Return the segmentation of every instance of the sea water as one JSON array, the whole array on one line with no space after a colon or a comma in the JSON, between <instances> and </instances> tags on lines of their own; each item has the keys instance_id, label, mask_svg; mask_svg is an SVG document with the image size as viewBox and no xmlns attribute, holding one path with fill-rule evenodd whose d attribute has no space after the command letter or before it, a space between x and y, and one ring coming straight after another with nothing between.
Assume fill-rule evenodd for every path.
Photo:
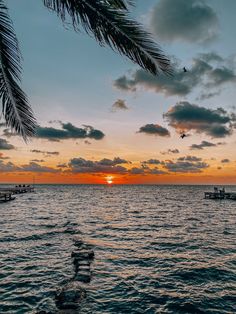
<instances>
[{"instance_id":1,"label":"sea water","mask_svg":"<svg viewBox=\"0 0 236 314\"><path fill-rule=\"evenodd\" d=\"M200 186L154 186L134 185L130 186L66 185L38 185L35 193L19 194L14 201L0 205L0 313L35 313L40 310L55 311L55 291L72 278L74 272L71 253L75 248L73 240L76 237L91 245L95 254L92 270L91 283L86 285L87 296L78 312L84 314L151 313L236 313L236 201L224 200L204 200L204 191L212 190L212 187ZM236 191L236 187L228 187L227 190Z\"/></svg>"}]
</instances>

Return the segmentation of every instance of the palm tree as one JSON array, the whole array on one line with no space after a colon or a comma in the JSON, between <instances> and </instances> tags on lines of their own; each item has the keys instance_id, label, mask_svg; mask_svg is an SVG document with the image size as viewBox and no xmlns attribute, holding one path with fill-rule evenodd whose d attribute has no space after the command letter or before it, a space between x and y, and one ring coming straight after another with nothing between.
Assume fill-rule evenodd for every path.
<instances>
[{"instance_id":1,"label":"palm tree","mask_svg":"<svg viewBox=\"0 0 236 314\"><path fill-rule=\"evenodd\" d=\"M88 34L91 34L102 45L107 45L130 59L152 74L157 75L161 72L170 73L170 61L162 52L156 43L152 40L150 35L136 22L129 17L129 5L133 5L133 0L42 0L45 7L56 13L64 24L68 18L77 32L82 26ZM0 0L0 97L2 101L2 114L5 120L7 126L23 137L25 141L30 137L34 135L37 125L31 108L28 102L27 97L20 87L21 77L21 56L18 43L6 5L4 0Z\"/></svg>"}]
</instances>

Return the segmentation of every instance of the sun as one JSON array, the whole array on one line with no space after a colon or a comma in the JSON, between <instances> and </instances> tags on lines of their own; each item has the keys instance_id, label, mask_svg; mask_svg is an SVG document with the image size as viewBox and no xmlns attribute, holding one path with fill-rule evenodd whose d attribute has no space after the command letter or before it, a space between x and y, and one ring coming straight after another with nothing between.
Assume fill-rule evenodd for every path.
<instances>
[{"instance_id":1,"label":"sun","mask_svg":"<svg viewBox=\"0 0 236 314\"><path fill-rule=\"evenodd\" d=\"M110 185L113 183L113 176L107 176L106 179L107 184Z\"/></svg>"}]
</instances>

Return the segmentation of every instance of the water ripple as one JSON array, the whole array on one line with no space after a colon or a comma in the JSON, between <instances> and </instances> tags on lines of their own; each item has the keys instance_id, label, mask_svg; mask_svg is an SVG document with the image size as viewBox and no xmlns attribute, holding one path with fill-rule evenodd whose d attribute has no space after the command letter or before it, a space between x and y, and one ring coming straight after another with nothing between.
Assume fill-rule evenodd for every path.
<instances>
[{"instance_id":1,"label":"water ripple","mask_svg":"<svg viewBox=\"0 0 236 314\"><path fill-rule=\"evenodd\" d=\"M0 259L0 313L18 314L31 313L41 310L53 311L55 290L73 275L73 268L70 255L73 248L75 237L84 237L87 243L93 246L96 256L93 267L93 281L88 285L87 297L81 309L80 314L145 313L149 314L164 313L183 314L193 313L236 314L236 203L229 201L212 201L203 199L203 193L206 187L180 186L115 186L111 187L101 186L38 186L36 193L19 196L14 202L0 205L1 216Z\"/></svg>"}]
</instances>

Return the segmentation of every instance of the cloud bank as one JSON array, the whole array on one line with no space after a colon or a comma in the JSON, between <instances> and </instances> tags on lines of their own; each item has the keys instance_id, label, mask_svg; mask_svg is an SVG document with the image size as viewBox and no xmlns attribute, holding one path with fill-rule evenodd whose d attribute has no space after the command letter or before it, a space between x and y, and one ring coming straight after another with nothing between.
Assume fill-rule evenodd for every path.
<instances>
[{"instance_id":1,"label":"cloud bank","mask_svg":"<svg viewBox=\"0 0 236 314\"><path fill-rule=\"evenodd\" d=\"M151 12L151 28L156 36L163 41L171 42L176 41L181 41L193 43L202 43L214 39L218 33L219 23L217 15L211 7L203 0L160 0Z\"/></svg>"},{"instance_id":2,"label":"cloud bank","mask_svg":"<svg viewBox=\"0 0 236 314\"><path fill-rule=\"evenodd\" d=\"M233 130L232 128L232 124L235 118L234 115L229 114L222 108L214 109L210 109L186 102L179 102L163 115L171 127L175 128L179 132L186 131L193 131L197 133L203 133L213 138L222 138L231 135Z\"/></svg>"}]
</instances>

